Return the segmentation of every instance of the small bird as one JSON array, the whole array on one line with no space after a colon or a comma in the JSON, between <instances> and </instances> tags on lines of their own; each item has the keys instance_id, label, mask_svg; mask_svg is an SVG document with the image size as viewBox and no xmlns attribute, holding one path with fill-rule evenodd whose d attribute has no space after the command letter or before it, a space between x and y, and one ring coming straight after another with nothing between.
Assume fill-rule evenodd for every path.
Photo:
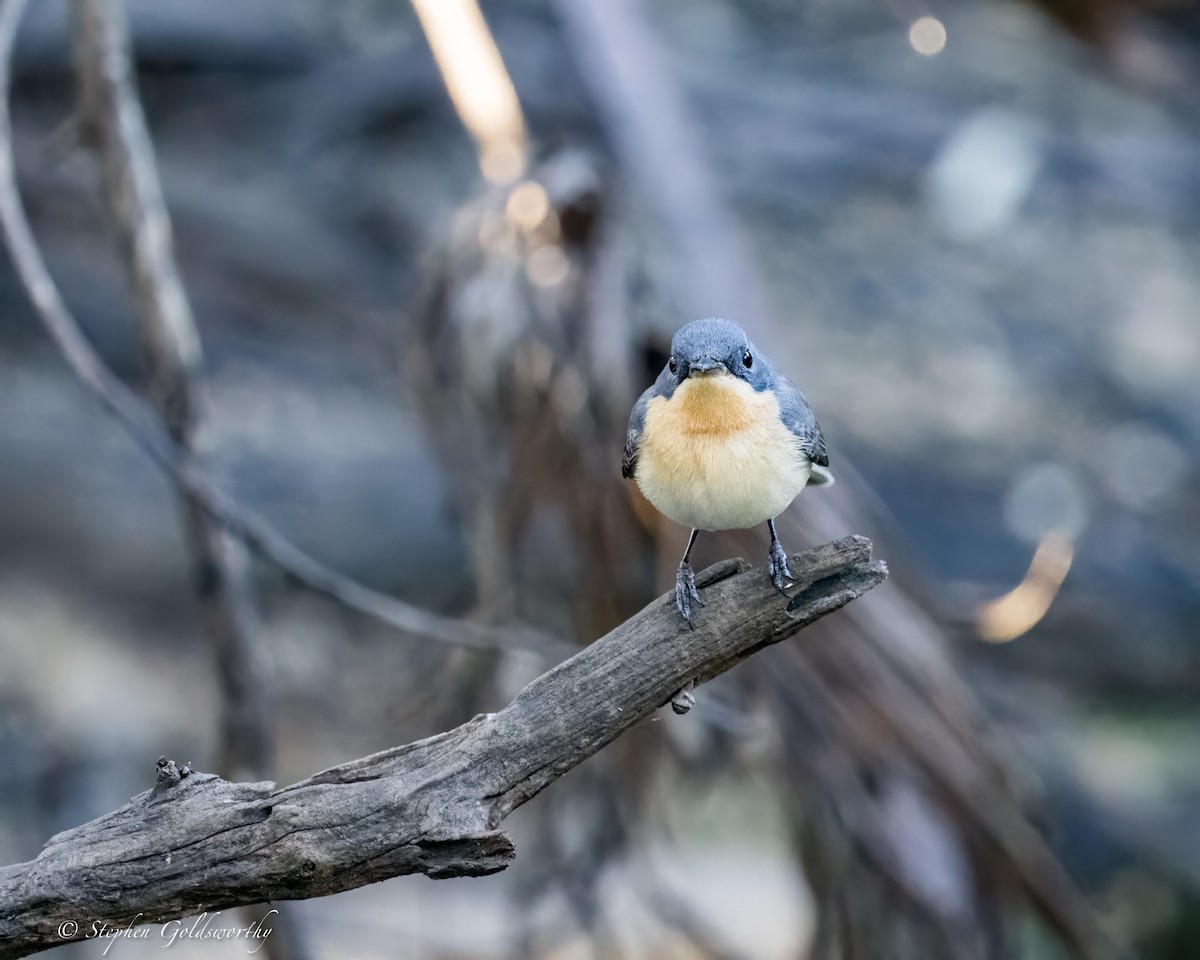
<instances>
[{"instance_id":1,"label":"small bird","mask_svg":"<svg viewBox=\"0 0 1200 960\"><path fill-rule=\"evenodd\" d=\"M692 627L692 603L703 605L688 558L698 532L748 528L766 521L770 534L768 575L780 593L792 576L773 521L808 484L832 484L823 434L805 397L754 345L737 323L717 317L691 321L674 333L669 361L653 385L642 394L631 412L622 465L622 476L634 479L643 494L663 514L692 531L676 575L675 604L688 625Z\"/></svg>"}]
</instances>

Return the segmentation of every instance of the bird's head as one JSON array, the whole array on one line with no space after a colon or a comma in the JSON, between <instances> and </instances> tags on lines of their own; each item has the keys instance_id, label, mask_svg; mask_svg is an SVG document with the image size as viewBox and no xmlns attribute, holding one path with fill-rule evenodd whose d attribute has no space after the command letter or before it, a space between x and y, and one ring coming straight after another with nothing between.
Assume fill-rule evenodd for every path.
<instances>
[{"instance_id":1,"label":"bird's head","mask_svg":"<svg viewBox=\"0 0 1200 960\"><path fill-rule=\"evenodd\" d=\"M671 351L664 377L678 384L690 378L717 377L732 376L745 381L760 390L766 386L769 364L760 356L742 328L733 321L717 318L705 318L688 323L677 331L672 339Z\"/></svg>"}]
</instances>

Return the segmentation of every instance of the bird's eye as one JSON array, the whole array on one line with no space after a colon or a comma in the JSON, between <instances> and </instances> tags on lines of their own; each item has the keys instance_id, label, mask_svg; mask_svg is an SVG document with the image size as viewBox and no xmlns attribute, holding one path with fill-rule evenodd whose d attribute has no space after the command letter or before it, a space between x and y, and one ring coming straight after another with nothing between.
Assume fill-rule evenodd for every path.
<instances>
[{"instance_id":1,"label":"bird's eye","mask_svg":"<svg viewBox=\"0 0 1200 960\"><path fill-rule=\"evenodd\" d=\"M673 356L669 358L668 364L668 368L671 374L676 374L678 370L678 364L675 358Z\"/></svg>"},{"instance_id":2,"label":"bird's eye","mask_svg":"<svg viewBox=\"0 0 1200 960\"><path fill-rule=\"evenodd\" d=\"M746 350L742 358L743 365L748 369L752 367L753 363L753 358L750 352Z\"/></svg>"}]
</instances>

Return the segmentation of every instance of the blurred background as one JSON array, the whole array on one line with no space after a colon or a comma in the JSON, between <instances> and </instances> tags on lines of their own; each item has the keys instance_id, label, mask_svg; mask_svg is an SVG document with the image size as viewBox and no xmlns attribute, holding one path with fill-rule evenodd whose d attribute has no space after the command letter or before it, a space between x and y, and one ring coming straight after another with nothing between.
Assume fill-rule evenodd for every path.
<instances>
[{"instance_id":1,"label":"blurred background","mask_svg":"<svg viewBox=\"0 0 1200 960\"><path fill-rule=\"evenodd\" d=\"M519 859L499 876L439 883L412 876L294 907L274 957L1097 957L1119 945L1144 958L1200 957L1200 9L1184 0L965 0L930 4L917 0L490 0L470 2L131 0L127 5L138 82L205 362L196 382L195 451L220 486L328 566L422 608L483 623L533 625L575 647L596 639L667 588L688 534L658 517L618 475L628 408L664 362L671 331L700 314L732 315L807 393L823 426L838 486L802 495L782 533L789 551L852 532L871 536L894 576L867 598L702 689L690 716L657 716L555 784L509 819ZM232 693L193 579L197 548L172 485L66 367L5 258L0 288L0 863L32 859L50 835L107 812L150 785L160 753L203 769L291 782L332 764L437 732L504 703L562 650L471 649L409 634L340 605L227 543L253 689ZM154 376L95 155L72 145L72 19L66 2L35 0L17 37L12 105L18 184L51 271L86 335L116 374L152 401ZM765 565L766 538L753 533L700 538L695 569L731 554ZM239 756L228 718L236 695L254 699L260 749ZM241 956L244 943L175 944L173 956ZM154 941L116 944L123 957L162 949ZM78 944L58 956L99 956L99 944Z\"/></svg>"}]
</instances>

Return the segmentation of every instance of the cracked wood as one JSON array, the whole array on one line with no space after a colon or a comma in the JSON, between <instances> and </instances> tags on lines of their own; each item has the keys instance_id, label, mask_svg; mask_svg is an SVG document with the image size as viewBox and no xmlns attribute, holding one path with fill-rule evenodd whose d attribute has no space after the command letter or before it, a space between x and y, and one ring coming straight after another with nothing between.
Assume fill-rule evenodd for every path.
<instances>
[{"instance_id":1,"label":"cracked wood","mask_svg":"<svg viewBox=\"0 0 1200 960\"><path fill-rule=\"evenodd\" d=\"M610 633L533 681L506 708L432 737L337 766L285 788L269 783L230 783L210 774L181 772L171 761L160 761L157 785L115 812L55 836L35 860L0 869L0 959L24 956L60 944L59 925L73 919L82 937L95 919L115 925L156 922L243 904L323 896L411 872L440 878L488 874L505 868L515 856L512 842L497 829L504 817L574 766L659 709L689 680L701 684L769 645L790 638L809 624L865 593L886 578L885 564L871 560L871 543L851 536L792 557L798 579L791 613L764 573L735 558L712 566L696 577L707 598L693 632L680 621L671 595L664 595Z\"/></svg>"}]
</instances>

